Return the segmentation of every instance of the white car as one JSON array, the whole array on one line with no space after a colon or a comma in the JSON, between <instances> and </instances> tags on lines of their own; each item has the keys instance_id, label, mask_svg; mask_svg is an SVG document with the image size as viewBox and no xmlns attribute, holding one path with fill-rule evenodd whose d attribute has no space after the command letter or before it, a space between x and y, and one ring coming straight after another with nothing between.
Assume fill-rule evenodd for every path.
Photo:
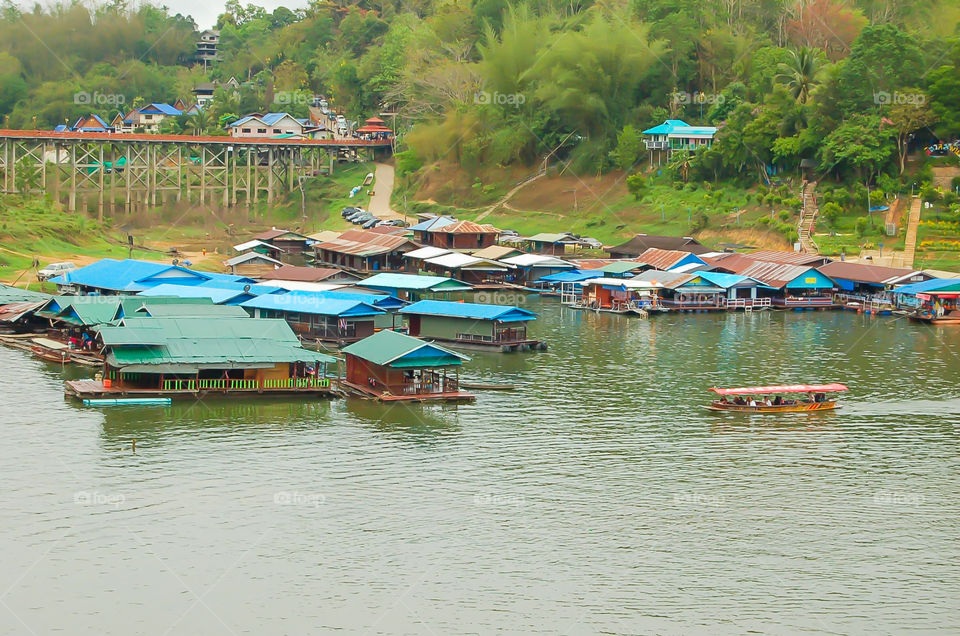
<instances>
[{"instance_id":1,"label":"white car","mask_svg":"<svg viewBox=\"0 0 960 636\"><path fill-rule=\"evenodd\" d=\"M38 271L37 276L40 281L45 281L49 279L77 269L73 262L60 262L56 263L52 263L43 268Z\"/></svg>"}]
</instances>

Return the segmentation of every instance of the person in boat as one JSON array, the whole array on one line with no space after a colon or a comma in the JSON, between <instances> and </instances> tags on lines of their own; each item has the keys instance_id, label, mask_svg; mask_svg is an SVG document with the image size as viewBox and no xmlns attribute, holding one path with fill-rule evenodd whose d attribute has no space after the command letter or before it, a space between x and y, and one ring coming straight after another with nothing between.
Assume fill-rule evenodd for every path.
<instances>
[{"instance_id":1,"label":"person in boat","mask_svg":"<svg viewBox=\"0 0 960 636\"><path fill-rule=\"evenodd\" d=\"M770 398L768 396L764 401L764 405L767 406L772 406L772 402Z\"/></svg>"},{"instance_id":2,"label":"person in boat","mask_svg":"<svg viewBox=\"0 0 960 636\"><path fill-rule=\"evenodd\" d=\"M825 394L823 393L816 393L814 397L815 402L820 403L824 402L825 400Z\"/></svg>"},{"instance_id":3,"label":"person in boat","mask_svg":"<svg viewBox=\"0 0 960 636\"><path fill-rule=\"evenodd\" d=\"M749 404L750 407L757 407L757 403L755 399L751 397Z\"/></svg>"},{"instance_id":4,"label":"person in boat","mask_svg":"<svg viewBox=\"0 0 960 636\"><path fill-rule=\"evenodd\" d=\"M781 396L777 395L774 399L773 401L773 405L778 406L782 405L783 403L783 399Z\"/></svg>"}]
</instances>

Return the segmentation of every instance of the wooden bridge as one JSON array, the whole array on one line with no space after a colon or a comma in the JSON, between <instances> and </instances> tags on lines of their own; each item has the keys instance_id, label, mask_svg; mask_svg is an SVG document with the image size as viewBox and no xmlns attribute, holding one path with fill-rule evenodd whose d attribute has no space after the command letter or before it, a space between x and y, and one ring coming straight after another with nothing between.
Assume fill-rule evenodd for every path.
<instances>
[{"instance_id":1,"label":"wooden bridge","mask_svg":"<svg viewBox=\"0 0 960 636\"><path fill-rule=\"evenodd\" d=\"M241 204L249 206L262 200L273 202L280 193L294 191L302 180L328 171L332 174L336 160L372 159L376 150L390 151L391 140L247 138L178 135L66 132L0 129L0 164L4 193L41 193L65 202L70 211L76 211L80 197L83 207L91 207L94 199L99 218L108 204L112 210L122 207L128 213L139 207L161 205L172 200L231 206Z\"/></svg>"}]
</instances>

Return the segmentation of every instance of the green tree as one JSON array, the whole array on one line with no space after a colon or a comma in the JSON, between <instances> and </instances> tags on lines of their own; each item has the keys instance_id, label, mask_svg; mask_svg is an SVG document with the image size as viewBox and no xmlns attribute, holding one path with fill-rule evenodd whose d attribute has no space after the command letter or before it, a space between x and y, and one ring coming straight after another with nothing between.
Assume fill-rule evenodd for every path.
<instances>
[{"instance_id":1,"label":"green tree","mask_svg":"<svg viewBox=\"0 0 960 636\"><path fill-rule=\"evenodd\" d=\"M626 125L617 137L617 144L613 154L615 165L622 170L630 170L637 162L644 151L644 144L640 131L631 125Z\"/></svg>"},{"instance_id":2,"label":"green tree","mask_svg":"<svg viewBox=\"0 0 960 636\"><path fill-rule=\"evenodd\" d=\"M814 88L818 84L821 71L820 64L816 51L810 48L803 48L799 49L790 49L787 60L779 64L776 79L786 85L792 96L801 103L807 103Z\"/></svg>"}]
</instances>

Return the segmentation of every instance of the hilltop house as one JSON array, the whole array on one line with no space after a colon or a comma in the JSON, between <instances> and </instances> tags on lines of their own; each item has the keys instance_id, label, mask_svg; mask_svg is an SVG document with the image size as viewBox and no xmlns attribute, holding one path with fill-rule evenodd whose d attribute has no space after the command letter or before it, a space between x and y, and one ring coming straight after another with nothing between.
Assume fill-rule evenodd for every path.
<instances>
[{"instance_id":1,"label":"hilltop house","mask_svg":"<svg viewBox=\"0 0 960 636\"><path fill-rule=\"evenodd\" d=\"M196 52L195 59L205 67L210 63L214 62L219 59L217 46L218 47L220 32L216 30L206 30L200 33L199 38L196 44Z\"/></svg>"},{"instance_id":2,"label":"hilltop house","mask_svg":"<svg viewBox=\"0 0 960 636\"><path fill-rule=\"evenodd\" d=\"M691 126L681 120L667 120L661 124L643 131L644 141L646 149L650 151L650 162L652 167L656 154L656 164L660 165L669 160L675 151L694 151L704 147L709 147L714 139L717 131L717 127L707 126Z\"/></svg>"},{"instance_id":3,"label":"hilltop house","mask_svg":"<svg viewBox=\"0 0 960 636\"><path fill-rule=\"evenodd\" d=\"M175 117L183 114L182 111L169 104L163 103L151 103L134 111L133 128L142 128L149 133L155 133L159 132L159 127L162 121L168 117Z\"/></svg>"},{"instance_id":4,"label":"hilltop house","mask_svg":"<svg viewBox=\"0 0 960 636\"><path fill-rule=\"evenodd\" d=\"M250 114L230 124L230 133L231 137L258 138L271 138L281 136L292 136L303 137L305 128L304 123L287 113Z\"/></svg>"}]
</instances>

